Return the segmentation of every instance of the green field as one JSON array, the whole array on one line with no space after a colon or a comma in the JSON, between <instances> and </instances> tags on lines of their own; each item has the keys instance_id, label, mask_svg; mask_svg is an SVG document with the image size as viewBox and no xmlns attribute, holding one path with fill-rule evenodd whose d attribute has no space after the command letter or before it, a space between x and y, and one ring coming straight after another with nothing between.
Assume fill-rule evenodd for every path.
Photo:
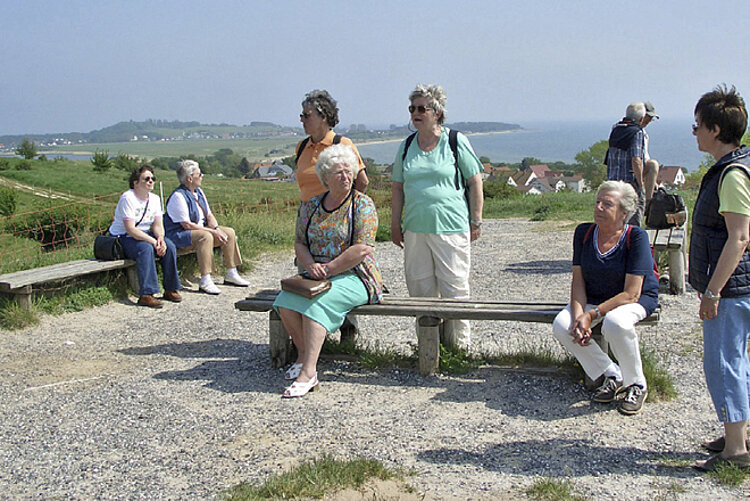
<instances>
[{"instance_id":1,"label":"green field","mask_svg":"<svg viewBox=\"0 0 750 501\"><path fill-rule=\"evenodd\" d=\"M177 157L192 154L198 156L205 156L210 155L223 148L231 149L237 155L246 157L252 161L260 161L272 157L291 156L296 145L303 136L285 136L283 137L236 139L218 139L171 141L100 143L90 143L52 148L45 151L48 157L61 153L70 153L93 154L96 150L107 151L112 155L122 152L127 154L149 159L156 157Z\"/></svg>"}]
</instances>

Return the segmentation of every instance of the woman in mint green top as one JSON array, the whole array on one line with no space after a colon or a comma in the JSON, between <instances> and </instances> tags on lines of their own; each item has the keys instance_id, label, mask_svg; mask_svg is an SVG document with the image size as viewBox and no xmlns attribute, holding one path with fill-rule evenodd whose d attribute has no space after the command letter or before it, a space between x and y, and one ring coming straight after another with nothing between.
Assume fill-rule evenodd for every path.
<instances>
[{"instance_id":1,"label":"woman in mint green top","mask_svg":"<svg viewBox=\"0 0 750 501\"><path fill-rule=\"evenodd\" d=\"M410 95L409 111L416 133L403 142L395 158L392 176L392 209L391 236L394 243L405 250L405 274L410 296L469 299L470 242L478 239L481 233L483 198L481 165L468 140L464 135L444 127L446 95L439 85L418 85ZM468 348L471 339L468 321L448 321L445 330L451 343L462 348Z\"/></svg>"}]
</instances>

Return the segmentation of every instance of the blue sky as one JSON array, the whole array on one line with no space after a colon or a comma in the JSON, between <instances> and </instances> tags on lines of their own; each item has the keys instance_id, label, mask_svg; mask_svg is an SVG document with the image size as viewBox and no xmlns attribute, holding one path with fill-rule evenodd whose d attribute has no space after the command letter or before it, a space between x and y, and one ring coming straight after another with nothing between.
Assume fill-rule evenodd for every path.
<instances>
[{"instance_id":1,"label":"blue sky","mask_svg":"<svg viewBox=\"0 0 750 501\"><path fill-rule=\"evenodd\" d=\"M609 2L601 1L389 1L365 2L221 1L82 1L4 0L0 5L0 134L88 131L126 120L161 119L243 124L256 120L296 125L301 99L310 89L325 88L339 101L341 124L406 124L408 95L416 83L441 83L448 93L448 121L508 121L522 124L542 120L617 120L631 100L652 100L662 118L690 121L696 99L722 81L732 84L750 98L750 68L746 30L750 17L750 2L721 0L711 2L687 0Z\"/></svg>"}]
</instances>

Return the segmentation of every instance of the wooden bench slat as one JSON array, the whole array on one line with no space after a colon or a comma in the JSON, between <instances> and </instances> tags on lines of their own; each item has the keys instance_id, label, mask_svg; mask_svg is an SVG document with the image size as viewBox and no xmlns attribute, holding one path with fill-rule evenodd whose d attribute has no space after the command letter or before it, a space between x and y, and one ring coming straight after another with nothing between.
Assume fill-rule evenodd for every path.
<instances>
[{"instance_id":1,"label":"wooden bench slat","mask_svg":"<svg viewBox=\"0 0 750 501\"><path fill-rule=\"evenodd\" d=\"M101 261L92 258L73 261L27 270L0 275L0 291L7 292L30 285L68 278L76 277L93 273L125 268L135 265L135 261L129 260Z\"/></svg>"}]
</instances>

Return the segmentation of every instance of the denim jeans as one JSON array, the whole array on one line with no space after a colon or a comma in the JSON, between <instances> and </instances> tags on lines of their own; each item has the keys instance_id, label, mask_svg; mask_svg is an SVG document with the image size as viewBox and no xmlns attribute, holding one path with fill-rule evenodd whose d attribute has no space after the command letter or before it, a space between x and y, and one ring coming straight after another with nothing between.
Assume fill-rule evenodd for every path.
<instances>
[{"instance_id":1,"label":"denim jeans","mask_svg":"<svg viewBox=\"0 0 750 501\"><path fill-rule=\"evenodd\" d=\"M639 343L635 327L636 323L646 317L646 311L638 302L620 306L607 313L602 320L602 335L607 340L614 355L617 359L623 376L623 385L627 387L633 384L638 384L644 388L648 387L643 371ZM590 379L595 380L604 373L614 362L602 350L598 344L592 341L586 346L581 346L573 342L570 332L573 321L570 304L557 315L553 323L553 334L558 340L579 362ZM588 311L596 306L588 303L584 309ZM596 320L592 325L596 325Z\"/></svg>"},{"instance_id":2,"label":"denim jeans","mask_svg":"<svg viewBox=\"0 0 750 501\"><path fill-rule=\"evenodd\" d=\"M735 298L721 298L717 317L703 321L704 356L703 361L706 382L719 420L724 423L734 423L750 419L750 365L747 352L748 335L750 331L750 296Z\"/></svg>"},{"instance_id":3,"label":"denim jeans","mask_svg":"<svg viewBox=\"0 0 750 501\"><path fill-rule=\"evenodd\" d=\"M154 248L150 243L135 239L126 235L120 237L125 257L136 261L139 284L139 295L153 295L159 292L158 276L155 261L157 257ZM177 291L181 289L176 260L176 248L173 242L165 237L166 249L166 254L159 259L162 266L164 281L164 289L168 291Z\"/></svg>"}]
</instances>

